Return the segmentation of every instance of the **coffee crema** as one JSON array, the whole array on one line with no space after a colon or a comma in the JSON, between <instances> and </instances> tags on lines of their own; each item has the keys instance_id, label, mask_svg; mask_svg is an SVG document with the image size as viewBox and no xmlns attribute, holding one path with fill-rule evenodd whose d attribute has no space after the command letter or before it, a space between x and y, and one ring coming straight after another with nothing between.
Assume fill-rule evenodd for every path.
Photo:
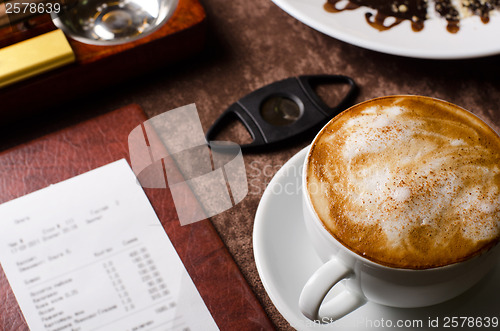
<instances>
[{"instance_id":1,"label":"coffee crema","mask_svg":"<svg viewBox=\"0 0 500 331\"><path fill-rule=\"evenodd\" d=\"M347 248L370 260L391 267L414 269L425 269L443 266L465 260L492 247L500 239L500 138L494 131L472 114L454 105L432 98L408 96L397 96L375 99L355 106L335 117L317 136L310 150L307 168L307 186L312 205L326 229Z\"/></svg>"}]
</instances>

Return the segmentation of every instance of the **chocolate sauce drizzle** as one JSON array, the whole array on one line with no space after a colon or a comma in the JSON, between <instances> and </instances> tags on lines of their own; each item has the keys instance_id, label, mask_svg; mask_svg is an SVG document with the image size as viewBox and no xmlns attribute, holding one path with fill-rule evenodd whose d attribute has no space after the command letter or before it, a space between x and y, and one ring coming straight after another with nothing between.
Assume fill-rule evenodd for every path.
<instances>
[{"instance_id":1,"label":"chocolate sauce drizzle","mask_svg":"<svg viewBox=\"0 0 500 331\"><path fill-rule=\"evenodd\" d=\"M366 4L365 1L359 0L351 0L347 1L343 0L329 0L324 4L324 9L329 12L336 13L347 10L354 10L364 5L377 10L377 14L366 13L365 16L367 23L374 28L380 31L386 31L406 20L411 21L412 30L416 32L421 31L424 27L424 22L426 15L426 11L425 7L410 5L407 0L400 1L400 4L385 0L373 0ZM391 23L387 23L389 18L394 18L395 20ZM346 4L342 7L339 7L338 4L342 2Z\"/></svg>"},{"instance_id":2,"label":"chocolate sauce drizzle","mask_svg":"<svg viewBox=\"0 0 500 331\"><path fill-rule=\"evenodd\" d=\"M390 29L404 21L410 21L413 31L418 32L424 28L424 22L427 18L427 9L428 5L427 0L327 0L323 8L329 12L336 13L348 10L353 10L363 6L371 8L377 11L375 14L371 13L366 13L365 18L368 24L379 31L385 31ZM447 31L451 33L457 33L460 28L460 15L457 9L453 5L451 0L438 0L435 6L436 12L445 19L447 20ZM470 0L465 6L472 15L480 16L481 20L485 24L489 22L489 17L491 10L500 9L500 0L490 0L485 2L481 0ZM393 22L387 24L388 18L394 18Z\"/></svg>"},{"instance_id":3,"label":"chocolate sauce drizzle","mask_svg":"<svg viewBox=\"0 0 500 331\"><path fill-rule=\"evenodd\" d=\"M404 21L404 19L399 18L395 18L395 20L393 23L386 25L385 22L390 17L382 13L378 12L374 15L371 13L367 13L365 14L365 18L368 24L374 28L380 31L383 31L388 30Z\"/></svg>"},{"instance_id":4,"label":"chocolate sauce drizzle","mask_svg":"<svg viewBox=\"0 0 500 331\"><path fill-rule=\"evenodd\" d=\"M337 3L341 2L343 0L328 0L324 5L324 9L328 12L336 13L341 12L345 10L353 10L359 8L360 6L349 1L347 2L343 8L339 8L337 7Z\"/></svg>"},{"instance_id":5,"label":"chocolate sauce drizzle","mask_svg":"<svg viewBox=\"0 0 500 331\"><path fill-rule=\"evenodd\" d=\"M438 12L441 16L447 20L447 31L451 33L457 33L459 30L460 17L459 13L453 5L452 6L451 0L442 0L438 2L437 1L435 6L436 12Z\"/></svg>"}]
</instances>

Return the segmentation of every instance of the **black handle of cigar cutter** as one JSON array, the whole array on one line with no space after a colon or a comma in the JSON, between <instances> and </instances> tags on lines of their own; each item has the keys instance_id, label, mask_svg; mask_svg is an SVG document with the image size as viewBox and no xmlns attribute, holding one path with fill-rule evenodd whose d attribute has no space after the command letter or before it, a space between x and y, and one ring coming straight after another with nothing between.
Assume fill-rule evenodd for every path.
<instances>
[{"instance_id":1,"label":"black handle of cigar cutter","mask_svg":"<svg viewBox=\"0 0 500 331\"><path fill-rule=\"evenodd\" d=\"M206 135L207 142L213 141L216 135L232 120L237 119L246 127L252 138L253 142L240 146L244 150L255 149L287 140L305 132L314 127L326 122L353 103L358 91L356 83L349 77L341 75L306 75L290 78L267 85L247 95L231 105L214 123L209 129ZM282 98L290 100L297 105L301 113L295 121L286 124L276 125L263 118L261 111L263 103L272 98ZM328 107L314 91L314 87L325 84L345 84L349 85L349 90L343 99L335 107Z\"/></svg>"}]
</instances>

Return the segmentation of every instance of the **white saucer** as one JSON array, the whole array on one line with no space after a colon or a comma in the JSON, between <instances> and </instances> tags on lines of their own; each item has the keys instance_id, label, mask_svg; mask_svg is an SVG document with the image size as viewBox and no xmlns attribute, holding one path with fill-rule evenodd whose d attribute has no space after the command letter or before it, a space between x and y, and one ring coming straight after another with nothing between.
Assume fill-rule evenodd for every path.
<instances>
[{"instance_id":1,"label":"white saucer","mask_svg":"<svg viewBox=\"0 0 500 331\"><path fill-rule=\"evenodd\" d=\"M304 149L291 158L278 172L269 184L260 202L255 219L253 237L254 256L259 274L267 293L278 310L291 325L298 330L370 330L374 329L383 330L391 328L395 330L437 330L444 329L444 323L448 320L449 329L474 330L489 330L498 329L491 326L479 328L465 326L460 328L462 321L459 317L482 318L483 325L486 317L500 319L500 270L498 266L478 284L464 294L443 304L417 309L402 309L386 307L372 303L367 304L341 319L329 325L319 325L311 322L301 314L298 308L298 300L302 287L310 276L321 264L310 243L302 220L301 179L303 163L306 153ZM398 322L414 324L411 326L396 327ZM430 321L436 323L436 318L440 327L430 327ZM452 328L453 316L460 326Z\"/></svg>"}]
</instances>

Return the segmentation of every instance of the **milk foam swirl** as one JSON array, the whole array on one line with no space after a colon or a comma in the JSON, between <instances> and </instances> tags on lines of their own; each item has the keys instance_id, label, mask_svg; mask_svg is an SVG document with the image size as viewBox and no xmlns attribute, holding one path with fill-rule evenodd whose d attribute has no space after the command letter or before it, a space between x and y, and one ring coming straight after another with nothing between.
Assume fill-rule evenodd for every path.
<instances>
[{"instance_id":1,"label":"milk foam swirl","mask_svg":"<svg viewBox=\"0 0 500 331\"><path fill-rule=\"evenodd\" d=\"M470 125L459 118L444 112L439 113L423 111L396 103L382 107L378 105L366 107L354 115L340 117L322 132L311 152L311 161L308 182L312 202L326 227L344 243L359 253L388 264L405 267L407 262L413 267L426 267L445 264L462 259L500 237L499 147L498 138L485 127Z\"/></svg>"}]
</instances>

